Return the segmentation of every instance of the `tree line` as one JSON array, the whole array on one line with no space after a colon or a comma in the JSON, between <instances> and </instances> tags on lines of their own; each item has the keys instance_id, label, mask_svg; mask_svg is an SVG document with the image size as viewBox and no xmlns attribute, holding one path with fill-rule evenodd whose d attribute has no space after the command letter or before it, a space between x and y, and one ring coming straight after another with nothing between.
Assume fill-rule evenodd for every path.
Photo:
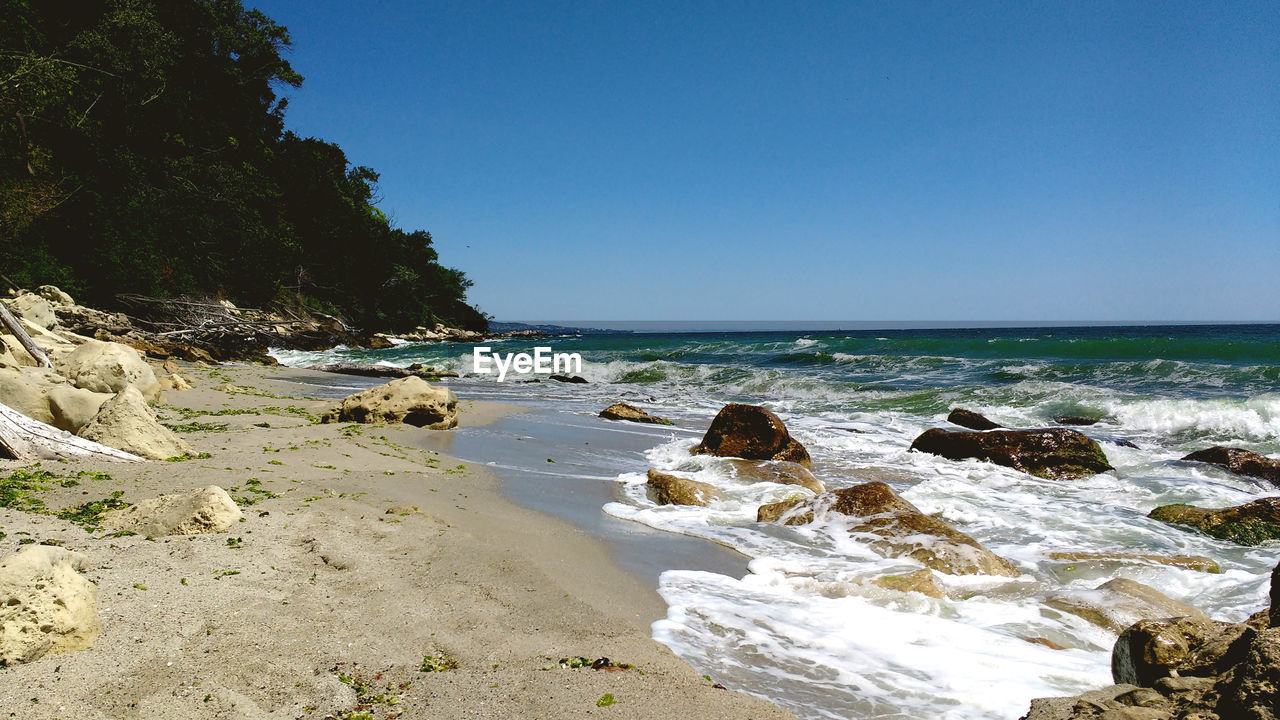
<instances>
[{"instance_id":1,"label":"tree line","mask_svg":"<svg viewBox=\"0 0 1280 720\"><path fill-rule=\"evenodd\" d=\"M22 286L57 284L87 304L111 307L118 293L215 295L249 306L300 301L370 329L403 330L437 321L471 329L484 329L487 319L464 301L470 282L461 271L440 265L428 231L396 228L376 206L377 172L351 163L337 144L285 131L286 101L276 91L304 81L281 54L291 43L287 29L239 0L0 0L0 271Z\"/></svg>"}]
</instances>

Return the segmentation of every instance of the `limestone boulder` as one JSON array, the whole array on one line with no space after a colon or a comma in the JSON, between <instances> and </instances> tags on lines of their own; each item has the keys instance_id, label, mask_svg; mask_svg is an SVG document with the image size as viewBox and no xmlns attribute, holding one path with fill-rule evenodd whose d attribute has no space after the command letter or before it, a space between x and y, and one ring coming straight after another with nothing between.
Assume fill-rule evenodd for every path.
<instances>
[{"instance_id":1,"label":"limestone boulder","mask_svg":"<svg viewBox=\"0 0 1280 720\"><path fill-rule=\"evenodd\" d=\"M411 376L394 380L348 397L322 415L321 422L394 423L401 422L418 427L434 429L449 429L457 426L457 399L454 393L446 387L433 385L418 377Z\"/></svg>"},{"instance_id":2,"label":"limestone boulder","mask_svg":"<svg viewBox=\"0 0 1280 720\"><path fill-rule=\"evenodd\" d=\"M651 468L647 474L647 487L650 495L657 504L664 505L682 505L707 506L711 501L721 498L721 493L710 484L662 472Z\"/></svg>"},{"instance_id":3,"label":"limestone boulder","mask_svg":"<svg viewBox=\"0 0 1280 720\"><path fill-rule=\"evenodd\" d=\"M110 512L103 517L102 526L114 530L126 530L151 538L173 535L185 535L224 532L242 519L242 512L226 491L219 486L211 485L204 488L188 492L168 494L140 501L126 508Z\"/></svg>"},{"instance_id":4,"label":"limestone boulder","mask_svg":"<svg viewBox=\"0 0 1280 720\"><path fill-rule=\"evenodd\" d=\"M947 417L947 421L953 424L973 430L983 431L1002 428L1002 426L990 420L979 413L962 408L954 408Z\"/></svg>"},{"instance_id":5,"label":"limestone boulder","mask_svg":"<svg viewBox=\"0 0 1280 720\"><path fill-rule=\"evenodd\" d=\"M723 457L733 457L754 460L784 460L798 463L807 467L811 465L810 457L803 445L791 437L783 421L776 415L764 407L733 403L723 407L712 422L702 441L694 450L694 454L708 454Z\"/></svg>"},{"instance_id":6,"label":"limestone boulder","mask_svg":"<svg viewBox=\"0 0 1280 720\"><path fill-rule=\"evenodd\" d=\"M62 358L57 364L58 371L78 387L96 392L107 393L119 393L132 384L150 401L158 397L159 387L152 367L134 349L120 343L89 340Z\"/></svg>"},{"instance_id":7,"label":"limestone boulder","mask_svg":"<svg viewBox=\"0 0 1280 720\"><path fill-rule=\"evenodd\" d=\"M47 392L47 402L52 425L66 431L75 434L95 418L104 403L114 396L108 393L99 393L65 384L61 384L49 388Z\"/></svg>"},{"instance_id":8,"label":"limestone boulder","mask_svg":"<svg viewBox=\"0 0 1280 720\"><path fill-rule=\"evenodd\" d=\"M188 444L160 423L137 389L130 385L103 404L92 420L78 431L78 436L147 458L161 460L195 453Z\"/></svg>"},{"instance_id":9,"label":"limestone boulder","mask_svg":"<svg viewBox=\"0 0 1280 720\"><path fill-rule=\"evenodd\" d=\"M1047 597L1045 602L1049 606L1081 617L1096 625L1118 632L1141 620L1177 617L1187 617L1197 620L1208 620L1204 613L1197 609L1168 597L1154 588L1126 578L1116 578L1103 583L1092 590L1062 590Z\"/></svg>"},{"instance_id":10,"label":"limestone boulder","mask_svg":"<svg viewBox=\"0 0 1280 720\"><path fill-rule=\"evenodd\" d=\"M55 286L51 285L41 285L35 289L35 294L41 297L50 303L53 307L75 305L74 301L71 296Z\"/></svg>"},{"instance_id":11,"label":"limestone boulder","mask_svg":"<svg viewBox=\"0 0 1280 720\"><path fill-rule=\"evenodd\" d=\"M1191 453L1182 458L1183 461L1202 462L1215 465L1235 474L1263 480L1280 489L1280 460L1272 458L1244 449L1218 446Z\"/></svg>"},{"instance_id":12,"label":"limestone boulder","mask_svg":"<svg viewBox=\"0 0 1280 720\"><path fill-rule=\"evenodd\" d=\"M937 585L932 571L927 567L913 572L899 575L890 575L877 578L873 581L877 586L902 592L918 592L930 597L939 598L945 597L944 591Z\"/></svg>"},{"instance_id":13,"label":"limestone boulder","mask_svg":"<svg viewBox=\"0 0 1280 720\"><path fill-rule=\"evenodd\" d=\"M950 431L936 428L927 431L915 439L909 450L938 455L952 460L973 459L983 460L1048 479L1071 479L1085 477L1114 469L1108 462L1105 454L1096 442L1079 432L1063 428L1020 430L994 430L982 432Z\"/></svg>"},{"instance_id":14,"label":"limestone boulder","mask_svg":"<svg viewBox=\"0 0 1280 720\"><path fill-rule=\"evenodd\" d=\"M804 487L816 494L825 493L825 486L809 469L798 463L787 461L751 461L731 458L729 461L737 477L745 481L756 482L764 481Z\"/></svg>"},{"instance_id":15,"label":"limestone boulder","mask_svg":"<svg viewBox=\"0 0 1280 720\"><path fill-rule=\"evenodd\" d=\"M119 313L109 313L72 303L68 305L55 304L53 308L57 318L59 326L79 334L92 337L101 332L111 336L122 335L131 331L133 327L127 316Z\"/></svg>"},{"instance_id":16,"label":"limestone boulder","mask_svg":"<svg viewBox=\"0 0 1280 720\"><path fill-rule=\"evenodd\" d=\"M87 558L82 554L54 546L30 545L0 561L0 667L33 661L47 655L85 649L92 645L99 631L97 612L97 586L82 574L89 569Z\"/></svg>"},{"instance_id":17,"label":"limestone boulder","mask_svg":"<svg viewBox=\"0 0 1280 720\"><path fill-rule=\"evenodd\" d=\"M1242 505L1216 509L1210 509L1181 504L1156 507L1147 516L1164 522L1192 527L1220 539L1227 540L1243 545L1258 545L1270 540L1280 539L1280 497L1266 497Z\"/></svg>"},{"instance_id":18,"label":"limestone boulder","mask_svg":"<svg viewBox=\"0 0 1280 720\"><path fill-rule=\"evenodd\" d=\"M653 424L672 425L672 421L662 417L651 414L637 407L624 403L616 403L599 412L599 417L606 419L632 422Z\"/></svg>"},{"instance_id":19,"label":"limestone boulder","mask_svg":"<svg viewBox=\"0 0 1280 720\"><path fill-rule=\"evenodd\" d=\"M1105 552L1079 551L1055 551L1048 553L1048 557L1053 560L1072 562L1123 563L1155 564L1188 569L1217 574L1222 572L1219 562L1203 556L1176 554L1138 553L1121 551Z\"/></svg>"},{"instance_id":20,"label":"limestone boulder","mask_svg":"<svg viewBox=\"0 0 1280 720\"><path fill-rule=\"evenodd\" d=\"M57 327L57 320L53 306L50 302L39 295L30 293L26 293L5 301L11 311L15 314L28 322L47 330Z\"/></svg>"},{"instance_id":21,"label":"limestone boulder","mask_svg":"<svg viewBox=\"0 0 1280 720\"><path fill-rule=\"evenodd\" d=\"M65 379L52 370L26 366L7 366L0 366L0 402L30 418L49 424L55 424L50 408L49 391L55 388L69 387Z\"/></svg>"},{"instance_id":22,"label":"limestone boulder","mask_svg":"<svg viewBox=\"0 0 1280 720\"><path fill-rule=\"evenodd\" d=\"M913 505L899 496L884 482L870 482L848 488L842 488L808 499L787 501L761 506L757 513L757 521L798 525L813 522L818 515L840 514L854 519L849 532L865 542L875 551L887 557L910 557L929 568L953 575L980 574L1015 577L1020 574L1016 566L992 552L970 536L935 518L923 514Z\"/></svg>"}]
</instances>

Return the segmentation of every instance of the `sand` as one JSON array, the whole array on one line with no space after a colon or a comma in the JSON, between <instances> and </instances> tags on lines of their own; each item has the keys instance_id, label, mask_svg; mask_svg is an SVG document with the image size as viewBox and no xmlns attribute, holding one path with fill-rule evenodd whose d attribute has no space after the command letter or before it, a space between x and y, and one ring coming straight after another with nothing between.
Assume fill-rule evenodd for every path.
<instances>
[{"instance_id":1,"label":"sand","mask_svg":"<svg viewBox=\"0 0 1280 720\"><path fill-rule=\"evenodd\" d=\"M620 569L602 544L561 519L513 505L499 493L496 479L482 468L421 447L422 430L406 426L317 425L309 421L333 401L300 397L309 387L294 382L303 371L271 368L186 366L196 389L169 393L160 411L166 422L225 424L225 429L190 427L180 435L209 458L141 464L43 463L44 468L67 477L85 469L110 474L41 495L51 509L123 492L126 501L215 484L254 504L242 506L246 520L227 533L153 539L92 534L58 518L0 509L0 555L14 552L23 538L60 541L93 561L102 631L92 648L0 670L0 717L73 719L134 718L784 718L792 716L764 700L715 686L650 637L649 622L665 613L650 583ZM459 418L464 425L489 422L520 408L464 401ZM625 670L567 669L557 662L564 657L602 658L634 666ZM426 657L455 668L421 671ZM195 416L230 408L242 414ZM23 463L0 461L4 473Z\"/></svg>"}]
</instances>

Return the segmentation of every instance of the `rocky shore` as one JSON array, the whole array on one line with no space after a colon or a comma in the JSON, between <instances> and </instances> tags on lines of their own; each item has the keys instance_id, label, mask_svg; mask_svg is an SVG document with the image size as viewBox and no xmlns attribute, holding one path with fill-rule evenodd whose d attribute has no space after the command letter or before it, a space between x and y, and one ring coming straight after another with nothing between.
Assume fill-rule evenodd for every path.
<instances>
[{"instance_id":1,"label":"rocky shore","mask_svg":"<svg viewBox=\"0 0 1280 720\"><path fill-rule=\"evenodd\" d=\"M240 718L579 717L598 713L627 718L790 718L767 702L721 688L650 639L648 624L664 612L652 589L617 567L602 548L563 523L504 501L492 476L445 454L450 427L484 424L519 408L459 401L449 390L412 376L346 400L313 397L298 380L323 378L319 372L144 357L133 346L74 333L20 305L23 327L49 355L53 368L42 368L6 334L0 368L0 400L63 436L128 449L135 461L7 459L0 466L0 715L26 718Z\"/></svg>"}]
</instances>

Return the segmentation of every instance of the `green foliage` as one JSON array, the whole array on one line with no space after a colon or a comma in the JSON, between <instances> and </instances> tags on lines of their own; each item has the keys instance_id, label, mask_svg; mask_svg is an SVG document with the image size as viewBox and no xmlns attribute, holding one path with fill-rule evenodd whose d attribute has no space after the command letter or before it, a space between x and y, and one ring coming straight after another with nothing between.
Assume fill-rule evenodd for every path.
<instances>
[{"instance_id":1,"label":"green foliage","mask_svg":"<svg viewBox=\"0 0 1280 720\"><path fill-rule=\"evenodd\" d=\"M403 330L435 321L483 329L486 319L463 301L470 282L461 272L440 265L429 232L396 229L376 206L378 174L350 162L338 145L284 131L285 100L276 94L281 87L299 87L303 79L283 57L291 43L287 29L237 0L5 0L0 19L0 264L14 281L28 287L54 282L87 303L111 307L116 293L131 292L163 296L186 293L221 294L248 306L291 297L366 327Z\"/></svg>"},{"instance_id":2,"label":"green foliage","mask_svg":"<svg viewBox=\"0 0 1280 720\"><path fill-rule=\"evenodd\" d=\"M605 693L596 702L597 707L606 707L614 705L616 701L614 697L611 693Z\"/></svg>"},{"instance_id":3,"label":"green foliage","mask_svg":"<svg viewBox=\"0 0 1280 720\"><path fill-rule=\"evenodd\" d=\"M130 504L120 499L123 495L123 491L115 491L109 497L85 503L81 505L60 510L55 513L57 517L74 523L91 532L97 530L104 514L112 510L126 507Z\"/></svg>"},{"instance_id":4,"label":"green foliage","mask_svg":"<svg viewBox=\"0 0 1280 720\"><path fill-rule=\"evenodd\" d=\"M419 672L444 672L457 669L459 665L458 661L454 658L443 655L438 655L434 656L425 656L419 668Z\"/></svg>"}]
</instances>

